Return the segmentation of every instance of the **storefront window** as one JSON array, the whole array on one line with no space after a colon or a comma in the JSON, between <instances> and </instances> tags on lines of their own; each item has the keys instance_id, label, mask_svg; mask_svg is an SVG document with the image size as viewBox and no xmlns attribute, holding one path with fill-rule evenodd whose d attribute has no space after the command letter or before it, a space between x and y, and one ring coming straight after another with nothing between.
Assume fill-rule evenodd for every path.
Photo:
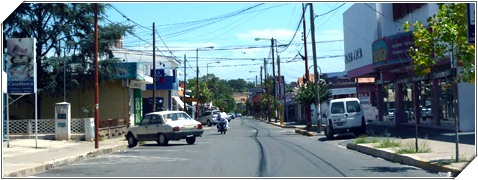
<instances>
[{"instance_id":1,"label":"storefront window","mask_svg":"<svg viewBox=\"0 0 478 180\"><path fill-rule=\"evenodd\" d=\"M390 84L385 84L383 87L383 94L384 100L383 98L384 105L382 109L383 111L383 119L386 121L394 121L395 113L396 110L395 105L395 83L388 83Z\"/></svg>"},{"instance_id":2,"label":"storefront window","mask_svg":"<svg viewBox=\"0 0 478 180\"><path fill-rule=\"evenodd\" d=\"M404 100L403 98L404 103L404 107L405 117L407 120L406 122L410 122L414 123L415 121L414 116L413 97L412 92L413 86L412 82L403 84L402 89L404 96Z\"/></svg>"},{"instance_id":3,"label":"storefront window","mask_svg":"<svg viewBox=\"0 0 478 180\"><path fill-rule=\"evenodd\" d=\"M418 82L420 91L419 100L420 120L420 124L426 124L431 125L433 124L432 119L433 121L433 112L432 103L433 105L432 82L427 80L426 81L422 81Z\"/></svg>"},{"instance_id":4,"label":"storefront window","mask_svg":"<svg viewBox=\"0 0 478 180\"><path fill-rule=\"evenodd\" d=\"M455 113L453 106L454 95L453 92L453 81L450 79L439 79L438 81L439 89L440 113L441 126L443 126L454 127Z\"/></svg>"}]
</instances>

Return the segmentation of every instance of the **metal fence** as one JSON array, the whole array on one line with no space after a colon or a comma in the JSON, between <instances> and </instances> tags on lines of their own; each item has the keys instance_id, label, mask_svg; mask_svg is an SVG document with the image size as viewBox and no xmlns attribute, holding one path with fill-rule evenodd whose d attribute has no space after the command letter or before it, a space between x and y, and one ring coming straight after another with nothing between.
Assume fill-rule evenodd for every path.
<instances>
[{"instance_id":1,"label":"metal fence","mask_svg":"<svg viewBox=\"0 0 478 180\"><path fill-rule=\"evenodd\" d=\"M28 135L35 134L35 120L33 119L24 119L22 120L10 120L9 123L9 133L13 135ZM38 119L37 125L38 129L38 134L55 134L55 119ZM74 133L83 133L85 132L84 125L84 119L71 119L71 132ZM7 132L7 126L5 122L3 128L4 132Z\"/></svg>"}]
</instances>

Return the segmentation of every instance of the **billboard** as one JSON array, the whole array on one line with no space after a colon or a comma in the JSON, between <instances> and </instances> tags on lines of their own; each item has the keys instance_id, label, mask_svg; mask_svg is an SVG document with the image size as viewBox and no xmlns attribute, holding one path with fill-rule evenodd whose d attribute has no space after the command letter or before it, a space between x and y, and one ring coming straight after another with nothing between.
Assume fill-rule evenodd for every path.
<instances>
[{"instance_id":1,"label":"billboard","mask_svg":"<svg viewBox=\"0 0 478 180\"><path fill-rule=\"evenodd\" d=\"M34 48L35 40L32 38L13 38L7 40L7 52L5 57L7 77L7 93L12 94L30 94L36 92L36 73L35 52Z\"/></svg>"}]
</instances>

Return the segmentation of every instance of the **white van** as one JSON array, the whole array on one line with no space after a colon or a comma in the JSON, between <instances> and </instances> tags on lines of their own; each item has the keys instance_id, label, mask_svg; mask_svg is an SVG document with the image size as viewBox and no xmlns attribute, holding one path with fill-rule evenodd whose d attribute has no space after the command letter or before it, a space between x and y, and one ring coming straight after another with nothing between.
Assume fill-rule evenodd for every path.
<instances>
[{"instance_id":1,"label":"white van","mask_svg":"<svg viewBox=\"0 0 478 180\"><path fill-rule=\"evenodd\" d=\"M328 139L333 139L334 134L346 133L353 132L357 136L366 132L366 126L363 109L358 98L342 98L340 99L334 99L329 102L327 113L322 119L325 126L325 134Z\"/></svg>"}]
</instances>

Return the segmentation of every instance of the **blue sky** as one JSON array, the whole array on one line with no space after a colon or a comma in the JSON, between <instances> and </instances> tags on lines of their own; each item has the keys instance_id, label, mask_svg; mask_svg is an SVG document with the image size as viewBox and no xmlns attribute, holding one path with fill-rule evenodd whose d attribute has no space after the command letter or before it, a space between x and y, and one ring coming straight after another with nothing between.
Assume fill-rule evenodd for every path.
<instances>
[{"instance_id":1,"label":"blue sky","mask_svg":"<svg viewBox=\"0 0 478 180\"><path fill-rule=\"evenodd\" d=\"M279 45L291 44L285 50L282 46L278 48L281 62L281 75L285 76L287 83L295 81L305 73L305 64L298 55L298 51L304 56L302 36L303 29L301 20L302 4L298 2L256 2L252 3L234 2L135 2L110 2L115 8L108 8L106 12L107 20L99 23L108 23L112 22L136 25L135 31L136 36L129 35L124 38L124 48L151 51L152 47L152 25L154 21L156 28L156 47L162 51L156 54L172 55L183 61L185 54L187 59L187 79L195 78L196 60L196 48L214 46L214 49L199 51L198 59L201 76L209 72L225 80L242 78L248 81L254 81L257 74L260 82L260 68L264 63L263 59L267 58L268 73L272 76L272 70L270 50L270 38L276 39ZM343 48L343 14L353 3L339 2L314 2L315 25L318 65L323 73L344 71ZM308 60L309 67L313 64L310 28L310 13L308 7L305 16L306 20ZM2 20L9 14L10 7L2 6ZM266 40L255 41L255 38L262 38ZM295 32L300 22L300 26L297 33ZM275 64L276 76L277 74L277 64ZM21 2L16 0L12 4Z\"/></svg>"},{"instance_id":2,"label":"blue sky","mask_svg":"<svg viewBox=\"0 0 478 180\"><path fill-rule=\"evenodd\" d=\"M252 82L257 74L260 82L260 66L263 66L263 59L268 58L268 72L272 75L272 69L270 55L270 38L276 38L279 45L289 43L293 37L301 18L302 8L301 3L251 3L229 2L218 3L204 2L193 3L189 2L161 3L143 2L145 3L129 2L127 3L110 3L117 9L109 8L106 13L108 21L136 25L135 31L138 36L127 36L124 40L125 48L137 49L150 51L152 42L152 25L154 21L156 30L156 46L166 55L172 55L167 49L182 61L185 54L188 62L187 79L194 78L196 65L196 48L214 46L214 49L199 51L198 59L200 71L200 76L205 75L206 71L214 74L222 79L234 79L241 78ZM342 14L353 4L340 2L334 3L318 2L314 4L315 24L317 47L318 63L323 73L344 71L343 50L343 29ZM304 55L302 36L303 29L302 22L291 44L285 51L283 47L278 47L281 63L281 75L285 76L287 83L295 81L305 73L305 63L297 55L299 50ZM306 13L306 26L308 34L308 56L312 58L312 49L310 37L310 14L309 7ZM266 40L255 41L255 38L262 38ZM313 64L309 57L309 67ZM334 58L327 58L331 56L341 56ZM277 76L277 65L275 65L276 74Z\"/></svg>"}]
</instances>

